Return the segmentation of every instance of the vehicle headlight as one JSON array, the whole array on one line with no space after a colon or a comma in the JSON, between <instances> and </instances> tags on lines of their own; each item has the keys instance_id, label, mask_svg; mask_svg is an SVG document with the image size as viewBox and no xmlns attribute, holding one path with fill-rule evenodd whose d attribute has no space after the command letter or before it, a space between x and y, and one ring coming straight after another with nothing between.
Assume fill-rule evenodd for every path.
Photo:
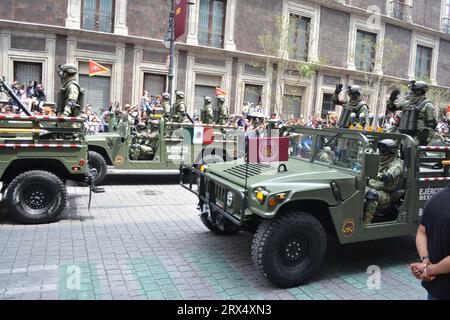
<instances>
[{"instance_id":1,"label":"vehicle headlight","mask_svg":"<svg viewBox=\"0 0 450 320\"><path fill-rule=\"evenodd\" d=\"M231 207L233 203L233 194L230 190L229 192L228 190L226 198L227 203L227 207Z\"/></svg>"}]
</instances>

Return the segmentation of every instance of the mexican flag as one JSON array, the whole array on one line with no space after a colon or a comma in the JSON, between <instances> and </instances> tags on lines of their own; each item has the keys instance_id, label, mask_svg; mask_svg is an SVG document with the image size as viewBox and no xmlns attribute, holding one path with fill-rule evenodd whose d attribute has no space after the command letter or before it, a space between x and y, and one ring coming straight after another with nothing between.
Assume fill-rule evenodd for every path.
<instances>
[{"instance_id":1,"label":"mexican flag","mask_svg":"<svg viewBox=\"0 0 450 320\"><path fill-rule=\"evenodd\" d=\"M214 128L206 127L197 126L189 128L188 128L191 138L192 144L203 145L208 145L213 143L214 137Z\"/></svg>"},{"instance_id":2,"label":"mexican flag","mask_svg":"<svg viewBox=\"0 0 450 320\"><path fill-rule=\"evenodd\" d=\"M266 138L249 138L248 143L248 158L250 163L273 162L279 162L288 160L288 156L289 138L282 138L276 137L270 138L264 137Z\"/></svg>"}]
</instances>

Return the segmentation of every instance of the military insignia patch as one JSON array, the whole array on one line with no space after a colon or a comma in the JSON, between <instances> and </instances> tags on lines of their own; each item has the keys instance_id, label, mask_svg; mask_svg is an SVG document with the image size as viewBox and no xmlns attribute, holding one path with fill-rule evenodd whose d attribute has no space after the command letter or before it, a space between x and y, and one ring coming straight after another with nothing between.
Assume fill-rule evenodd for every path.
<instances>
[{"instance_id":1,"label":"military insignia patch","mask_svg":"<svg viewBox=\"0 0 450 320\"><path fill-rule=\"evenodd\" d=\"M348 219L347 221L346 219L342 225L342 232L343 236L347 238L352 236L355 230L356 226L355 221L352 219Z\"/></svg>"},{"instance_id":2,"label":"military insignia patch","mask_svg":"<svg viewBox=\"0 0 450 320\"><path fill-rule=\"evenodd\" d=\"M124 158L121 156L117 156L115 160L115 164L120 166L121 165L124 163Z\"/></svg>"}]
</instances>

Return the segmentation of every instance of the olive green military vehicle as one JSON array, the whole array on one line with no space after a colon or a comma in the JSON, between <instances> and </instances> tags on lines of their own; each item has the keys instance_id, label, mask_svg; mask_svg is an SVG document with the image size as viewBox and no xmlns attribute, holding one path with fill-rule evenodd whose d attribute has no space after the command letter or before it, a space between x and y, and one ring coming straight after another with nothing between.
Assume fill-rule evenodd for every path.
<instances>
[{"instance_id":1,"label":"olive green military vehicle","mask_svg":"<svg viewBox=\"0 0 450 320\"><path fill-rule=\"evenodd\" d=\"M6 84L4 79L0 79L0 90L6 93L27 115L0 114L0 182L2 207L18 222L35 224L46 223L56 220L63 210L67 202L67 190L65 184L67 180L90 182L92 175L88 168L88 148L85 138L83 127L83 119L77 118L49 117L40 117L31 115L26 108Z\"/></svg>"},{"instance_id":2,"label":"olive green military vehicle","mask_svg":"<svg viewBox=\"0 0 450 320\"><path fill-rule=\"evenodd\" d=\"M290 155L288 161L281 163L247 163L243 160L205 166L191 170L197 180L183 179L190 182L181 185L198 195L202 222L211 231L220 235L234 234L242 230L253 232L252 253L253 260L263 274L275 284L282 287L294 286L305 282L320 265L326 252L328 235L334 236L342 244L414 234L420 222L425 202L448 184L450 147L444 146L417 147L409 135L359 131L344 129L326 129L318 130L302 127L289 127L285 133L290 139ZM369 178L377 178L380 159L377 149L378 142L387 138L396 140L400 146L399 156L404 160L404 170L399 189L395 191L394 203L381 210L377 209L371 224L363 224L365 189ZM424 168L424 164L438 162L445 164L439 169ZM440 158L432 158L424 154L430 151L439 151ZM324 152L328 153L330 161L320 162ZM186 174L182 170L181 177Z\"/></svg>"},{"instance_id":3,"label":"olive green military vehicle","mask_svg":"<svg viewBox=\"0 0 450 320\"><path fill-rule=\"evenodd\" d=\"M232 126L208 125L185 123L164 122L164 120L158 120L152 130L147 127L139 128L128 121L120 123L117 131L86 136L89 147L89 164L99 172L94 183L98 185L102 183L108 173L108 166L113 166L114 169L155 170L178 170L181 162L192 164L203 162L208 163L221 162L236 158L238 134L238 129ZM145 132L157 132L157 142L152 144L153 154L142 154L138 157L135 156L141 145L146 144L141 134Z\"/></svg>"}]
</instances>

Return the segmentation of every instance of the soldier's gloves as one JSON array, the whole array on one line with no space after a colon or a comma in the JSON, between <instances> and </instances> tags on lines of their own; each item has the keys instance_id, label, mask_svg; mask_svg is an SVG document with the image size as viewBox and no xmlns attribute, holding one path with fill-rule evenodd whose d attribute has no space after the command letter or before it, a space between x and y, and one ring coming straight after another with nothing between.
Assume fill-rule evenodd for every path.
<instances>
[{"instance_id":1,"label":"soldier's gloves","mask_svg":"<svg viewBox=\"0 0 450 320\"><path fill-rule=\"evenodd\" d=\"M389 98L389 101L393 102L398 99L398 98L400 94L400 90L396 89L394 90L393 90Z\"/></svg>"},{"instance_id":2,"label":"soldier's gloves","mask_svg":"<svg viewBox=\"0 0 450 320\"><path fill-rule=\"evenodd\" d=\"M377 201L379 197L379 194L377 190L372 188L368 189L368 190L366 194L366 199L369 200Z\"/></svg>"},{"instance_id":3,"label":"soldier's gloves","mask_svg":"<svg viewBox=\"0 0 450 320\"><path fill-rule=\"evenodd\" d=\"M385 184L390 183L394 181L394 179L393 175L388 173L389 174L383 174L381 177L381 181L385 183Z\"/></svg>"},{"instance_id":4,"label":"soldier's gloves","mask_svg":"<svg viewBox=\"0 0 450 320\"><path fill-rule=\"evenodd\" d=\"M339 94L341 92L343 88L343 84L340 84L340 83L336 85L335 94Z\"/></svg>"},{"instance_id":5,"label":"soldier's gloves","mask_svg":"<svg viewBox=\"0 0 450 320\"><path fill-rule=\"evenodd\" d=\"M77 106L77 104L75 100L68 100L67 105L69 107L72 109Z\"/></svg>"}]
</instances>

